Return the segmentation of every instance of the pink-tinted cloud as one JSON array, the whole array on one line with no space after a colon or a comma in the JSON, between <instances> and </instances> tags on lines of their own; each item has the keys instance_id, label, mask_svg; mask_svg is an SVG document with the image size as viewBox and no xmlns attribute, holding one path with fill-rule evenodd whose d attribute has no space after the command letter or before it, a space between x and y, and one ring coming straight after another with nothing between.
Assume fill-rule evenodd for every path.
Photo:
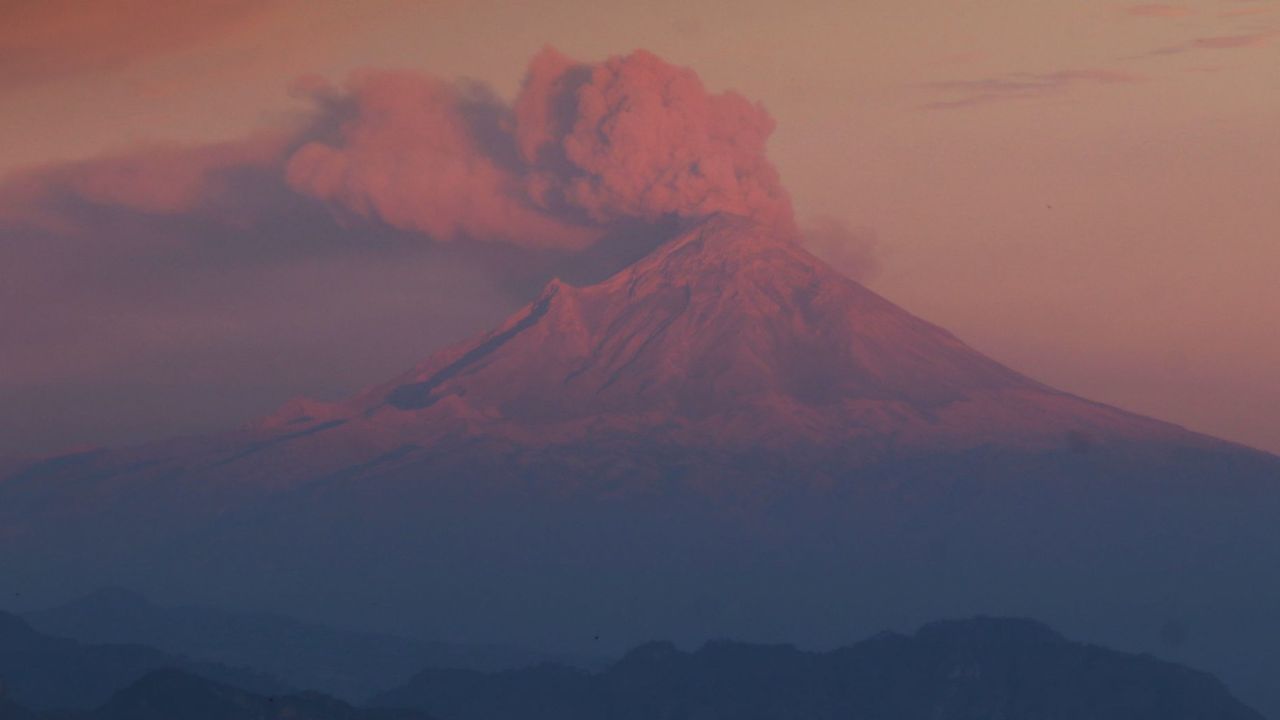
<instances>
[{"instance_id":1,"label":"pink-tinted cloud","mask_svg":"<svg viewBox=\"0 0 1280 720\"><path fill-rule=\"evenodd\" d=\"M593 222L606 223L625 217L655 221L667 217L694 218L718 212L729 212L752 217L789 235L795 232L790 200L764 150L775 123L765 110L735 93L709 94L693 70L672 66L642 50L588 68L570 63L551 50L535 60L517 107L517 134L523 158L535 168L529 180L530 194L549 209L566 206L583 211Z\"/></svg>"},{"instance_id":2,"label":"pink-tinted cloud","mask_svg":"<svg viewBox=\"0 0 1280 720\"><path fill-rule=\"evenodd\" d=\"M946 81L930 83L924 87L944 96L924 105L923 109L953 109L1006 101L1035 99L1062 93L1081 85L1124 85L1142 82L1144 77L1129 72L1109 69L1077 69L1042 73L1017 73L996 77L957 81Z\"/></svg>"},{"instance_id":3,"label":"pink-tinted cloud","mask_svg":"<svg viewBox=\"0 0 1280 720\"><path fill-rule=\"evenodd\" d=\"M790 202L764 149L774 124L764 109L734 93L709 93L692 70L675 67L644 51L594 64L577 63L549 49L533 59L517 103L508 106L479 84L444 80L416 71L362 71L338 88L310 77L299 81L293 91L313 100L313 113L295 128L199 147L150 147L111 157L39 169L8 181L0 191L0 221L38 221L46 228L80 218L72 205L164 217L203 212L210 221L252 223L256 213L272 214L255 189L277 200L305 198L331 210L341 222L385 226L437 242L484 241L544 249L582 250L623 227L662 226L725 211L753 217L789 235L795 231Z\"/></svg>"},{"instance_id":4,"label":"pink-tinted cloud","mask_svg":"<svg viewBox=\"0 0 1280 720\"><path fill-rule=\"evenodd\" d=\"M1219 16L1224 18L1245 17L1267 14L1275 11L1276 7L1272 5L1258 5L1256 6L1235 8L1224 10L1219 12Z\"/></svg>"},{"instance_id":5,"label":"pink-tinted cloud","mask_svg":"<svg viewBox=\"0 0 1280 720\"><path fill-rule=\"evenodd\" d=\"M1180 5L1156 3L1131 5L1124 9L1125 13L1132 16L1152 18L1173 18L1186 16L1194 13L1190 8Z\"/></svg>"},{"instance_id":6,"label":"pink-tinted cloud","mask_svg":"<svg viewBox=\"0 0 1280 720\"><path fill-rule=\"evenodd\" d=\"M534 207L523 195L520 174L500 163L500 153L485 142L504 142L506 138L481 136L482 115L505 111L482 90L411 72L370 72L354 76L340 99L352 116L343 121L334 140L307 142L287 161L287 181L296 191L323 200L366 218L375 218L397 228L418 231L437 240L471 239L498 240L544 247L580 248L590 243L597 234L590 228L569 224Z\"/></svg>"},{"instance_id":7,"label":"pink-tinted cloud","mask_svg":"<svg viewBox=\"0 0 1280 720\"><path fill-rule=\"evenodd\" d=\"M514 130L520 154L529 166L546 167L565 162L564 152L558 140L573 131L577 112L577 93L591 78L591 67L570 59L554 48L546 47L532 59L526 71L521 91L514 105L515 120ZM544 200L541 192L534 194Z\"/></svg>"},{"instance_id":8,"label":"pink-tinted cloud","mask_svg":"<svg viewBox=\"0 0 1280 720\"><path fill-rule=\"evenodd\" d=\"M1273 43L1280 34L1274 31L1257 33L1197 38L1191 42L1191 47L1205 49L1229 49L1259 47Z\"/></svg>"},{"instance_id":9,"label":"pink-tinted cloud","mask_svg":"<svg viewBox=\"0 0 1280 720\"><path fill-rule=\"evenodd\" d=\"M325 95L325 103L346 114L335 135L305 144L288 162L287 175L292 188L356 214L441 240L464 239L496 240L539 247L582 248L619 223L694 219L723 211L753 217L788 235L795 233L790 201L764 151L774 123L764 109L731 92L710 94L692 70L672 66L644 50L593 65L574 62L551 49L533 59L515 107L507 108L482 89L411 72L358 74L341 93Z\"/></svg>"},{"instance_id":10,"label":"pink-tinted cloud","mask_svg":"<svg viewBox=\"0 0 1280 720\"><path fill-rule=\"evenodd\" d=\"M158 147L78 165L67 175L68 184L83 199L101 205L112 205L154 214L174 214L188 212L226 197L231 179L227 171L249 167L265 168L280 162L284 145L281 137L263 135L240 141L211 144L192 148L176 147Z\"/></svg>"},{"instance_id":11,"label":"pink-tinted cloud","mask_svg":"<svg viewBox=\"0 0 1280 720\"><path fill-rule=\"evenodd\" d=\"M256 133L240 140L194 146L151 146L91 160L34 168L14 174L0 183L0 227L26 225L66 233L94 230L74 207L124 211L153 216L172 216L195 213L221 213L228 222L245 221L236 197L248 171L269 173L280 164L290 140L286 133Z\"/></svg>"},{"instance_id":12,"label":"pink-tinted cloud","mask_svg":"<svg viewBox=\"0 0 1280 720\"><path fill-rule=\"evenodd\" d=\"M1249 33L1209 36L1194 38L1186 42L1152 51L1149 56L1173 55L1199 51L1222 51L1265 47L1274 44L1280 37L1280 31L1274 30L1268 30Z\"/></svg>"}]
</instances>

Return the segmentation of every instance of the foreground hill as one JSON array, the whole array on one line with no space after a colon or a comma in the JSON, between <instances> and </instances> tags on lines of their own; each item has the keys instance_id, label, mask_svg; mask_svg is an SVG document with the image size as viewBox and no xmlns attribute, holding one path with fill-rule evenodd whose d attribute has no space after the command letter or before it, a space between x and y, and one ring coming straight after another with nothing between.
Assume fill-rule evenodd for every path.
<instances>
[{"instance_id":1,"label":"foreground hill","mask_svg":"<svg viewBox=\"0 0 1280 720\"><path fill-rule=\"evenodd\" d=\"M115 692L155 670L168 667L181 667L190 672L231 684L264 692L278 692L284 687L268 677L211 663L193 661L139 645L92 645L40 634L16 616L0 613L0 698L22 707L37 709L71 709L96 707L104 702ZM19 712L16 707L4 712Z\"/></svg>"},{"instance_id":2,"label":"foreground hill","mask_svg":"<svg viewBox=\"0 0 1280 720\"><path fill-rule=\"evenodd\" d=\"M791 647L714 642L688 654L662 642L638 647L606 671L596 674L550 666L495 674L443 670L423 672L405 687L377 700L386 706L416 706L448 720L648 720L652 718L844 720L882 718L898 720L977 720L981 718L1015 718L1019 720L1261 720L1261 716L1236 700L1211 676L1154 659L1066 641L1047 627L1028 621L983 619L927 625L913 636L887 634L825 654L802 652Z\"/></svg>"},{"instance_id":3,"label":"foreground hill","mask_svg":"<svg viewBox=\"0 0 1280 720\"><path fill-rule=\"evenodd\" d=\"M828 644L888 627L911 627L931 618L982 614L1039 616L1077 636L1123 649L1159 651L1218 673L1248 700L1279 713L1280 619L1280 459L1060 392L1012 371L838 273L799 247L740 218L717 217L690 229L615 276L585 288L556 282L497 330L436 354L405 374L338 403L296 402L241 432L62 456L24 465L0 481L0 572L29 598L63 598L112 584L203 604L257 607L422 637L607 653L654 636L693 642L716 636Z\"/></svg>"}]
</instances>

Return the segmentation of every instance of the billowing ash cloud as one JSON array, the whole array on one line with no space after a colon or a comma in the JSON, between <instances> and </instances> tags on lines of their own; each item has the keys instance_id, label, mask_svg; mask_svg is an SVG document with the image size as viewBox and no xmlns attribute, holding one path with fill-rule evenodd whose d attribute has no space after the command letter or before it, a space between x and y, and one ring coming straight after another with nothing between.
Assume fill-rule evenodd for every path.
<instances>
[{"instance_id":1,"label":"billowing ash cloud","mask_svg":"<svg viewBox=\"0 0 1280 720\"><path fill-rule=\"evenodd\" d=\"M693 70L671 66L649 52L640 51L593 66L572 63L551 49L535 58L516 106L515 129L522 157L531 169L526 183L532 198L550 211L571 207L599 224L626 217L656 220L666 217L695 218L723 211L749 216L790 235L795 229L789 200L764 149L775 124L766 111L735 93L709 94Z\"/></svg>"},{"instance_id":2,"label":"billowing ash cloud","mask_svg":"<svg viewBox=\"0 0 1280 720\"><path fill-rule=\"evenodd\" d=\"M663 226L724 211L751 216L785 234L795 234L790 202L765 151L774 123L766 111L735 93L709 93L692 70L676 67L643 50L595 64L577 63L548 48L532 61L518 99L510 106L476 83L443 80L417 71L362 71L337 88L312 81L305 92L314 104L308 120L295 131L191 148L159 148L40 171L0 189L0 204L55 216L70 202L160 216L194 212L221 213L243 223L272 210L261 203L261 186L249 194L241 190L247 173L274 198L283 192L321 202L343 222L369 221L439 241L496 241L535 249L580 250L622 228L641 223Z\"/></svg>"},{"instance_id":3,"label":"billowing ash cloud","mask_svg":"<svg viewBox=\"0 0 1280 720\"><path fill-rule=\"evenodd\" d=\"M734 93L709 94L693 71L673 66L642 50L595 65L577 63L548 48L533 60L513 109L504 106L483 88L409 72L375 72L356 75L342 91L323 90L316 95L327 109L347 116L333 137L306 143L287 162L287 178L294 190L331 202L347 211L442 240L474 238L545 247L577 248L590 244L615 222L698 218L721 210L754 217L786 234L794 231L790 202L765 151L774 123L765 110Z\"/></svg>"},{"instance_id":4,"label":"billowing ash cloud","mask_svg":"<svg viewBox=\"0 0 1280 720\"><path fill-rule=\"evenodd\" d=\"M505 148L512 142L500 125L508 111L481 88L449 82L412 72L369 72L355 75L342 93L325 92L317 98L332 112L348 115L331 140L310 141L298 149L286 163L288 185L301 193L321 199L360 216L378 219L400 229L417 231L441 241L471 238L499 240L542 247L582 247L594 240L594 230L564 221L531 204L524 192L521 169L513 166L514 153Z\"/></svg>"}]
</instances>

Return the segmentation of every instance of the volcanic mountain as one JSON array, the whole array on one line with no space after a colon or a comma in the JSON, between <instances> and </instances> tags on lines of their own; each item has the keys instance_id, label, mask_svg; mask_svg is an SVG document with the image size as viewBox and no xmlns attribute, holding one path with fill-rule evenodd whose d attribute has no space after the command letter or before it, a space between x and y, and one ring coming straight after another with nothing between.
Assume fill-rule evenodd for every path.
<instances>
[{"instance_id":1,"label":"volcanic mountain","mask_svg":"<svg viewBox=\"0 0 1280 720\"><path fill-rule=\"evenodd\" d=\"M1276 600L1280 600L1280 459L1059 392L1012 371L832 270L804 249L741 218L718 215L689 229L614 276L587 288L555 282L494 332L438 353L402 376L334 404L299 400L240 432L56 457L24 466L0 481L0 575L46 603L108 585L124 585L170 600L265 609L445 640L514 644L595 653L655 637L695 640L716 636L823 644L952 615L1034 615L1088 640L1169 654L1219 673L1249 701L1280 710L1277 684L1259 668L1278 667Z\"/></svg>"},{"instance_id":2,"label":"volcanic mountain","mask_svg":"<svg viewBox=\"0 0 1280 720\"><path fill-rule=\"evenodd\" d=\"M664 441L731 446L749 444L857 445L870 453L903 446L963 447L992 442L1053 447L1082 437L1178 440L1200 445L1207 441L1173 427L1076 398L1039 384L981 355L942 329L914 317L823 263L794 242L773 237L746 218L721 214L707 220L607 281L580 289L555 280L534 301L493 332L440 353L404 375L334 407L302 402L286 406L262 427L299 435L352 423L420 442L457 434L542 444L639 433Z\"/></svg>"}]
</instances>

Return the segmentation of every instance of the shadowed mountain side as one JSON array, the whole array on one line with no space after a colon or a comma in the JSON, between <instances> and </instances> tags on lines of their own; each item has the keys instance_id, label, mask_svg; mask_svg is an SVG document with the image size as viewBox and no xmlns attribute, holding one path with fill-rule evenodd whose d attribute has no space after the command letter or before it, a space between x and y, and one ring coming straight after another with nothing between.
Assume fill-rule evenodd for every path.
<instances>
[{"instance_id":1,"label":"shadowed mountain side","mask_svg":"<svg viewBox=\"0 0 1280 720\"><path fill-rule=\"evenodd\" d=\"M193 661L139 645L90 645L38 633L16 616L0 613L0 685L5 689L2 697L20 706L36 709L78 709L95 707L103 703L116 691L159 668L180 667L190 672L233 685L261 692L281 692L285 686L268 677L211 663Z\"/></svg>"},{"instance_id":2,"label":"shadowed mountain side","mask_svg":"<svg viewBox=\"0 0 1280 720\"><path fill-rule=\"evenodd\" d=\"M39 720L39 716L23 707L0 696L0 719L5 720Z\"/></svg>"},{"instance_id":3,"label":"shadowed mountain side","mask_svg":"<svg viewBox=\"0 0 1280 720\"><path fill-rule=\"evenodd\" d=\"M492 674L458 671L424 671L405 687L377 699L377 704L392 707L417 707L451 720L591 720L601 718L645 720L658 717L728 720L732 718L809 719L890 718L897 720L970 720L1000 718L1072 720L1259 720L1263 717L1231 697L1222 684L1209 675L1154 659L1066 641L1048 628L1030 621L981 619L930 624L911 637L885 633L849 647L825 653L802 652L791 647L714 642L688 654L667 643L639 646L606 671L596 674L551 666Z\"/></svg>"},{"instance_id":4,"label":"shadowed mountain side","mask_svg":"<svg viewBox=\"0 0 1280 720\"><path fill-rule=\"evenodd\" d=\"M399 685L423 667L493 670L524 667L552 660L568 663L573 659L496 646L470 646L420 642L392 636L341 630L270 614L233 612L204 607L161 607L136 594L120 589L105 589L58 607L26 614L25 619L42 632L92 643L137 643L188 656L254 669L279 678L293 688L319 691L355 703ZM586 666L600 667L604 661L584 662Z\"/></svg>"}]
</instances>

